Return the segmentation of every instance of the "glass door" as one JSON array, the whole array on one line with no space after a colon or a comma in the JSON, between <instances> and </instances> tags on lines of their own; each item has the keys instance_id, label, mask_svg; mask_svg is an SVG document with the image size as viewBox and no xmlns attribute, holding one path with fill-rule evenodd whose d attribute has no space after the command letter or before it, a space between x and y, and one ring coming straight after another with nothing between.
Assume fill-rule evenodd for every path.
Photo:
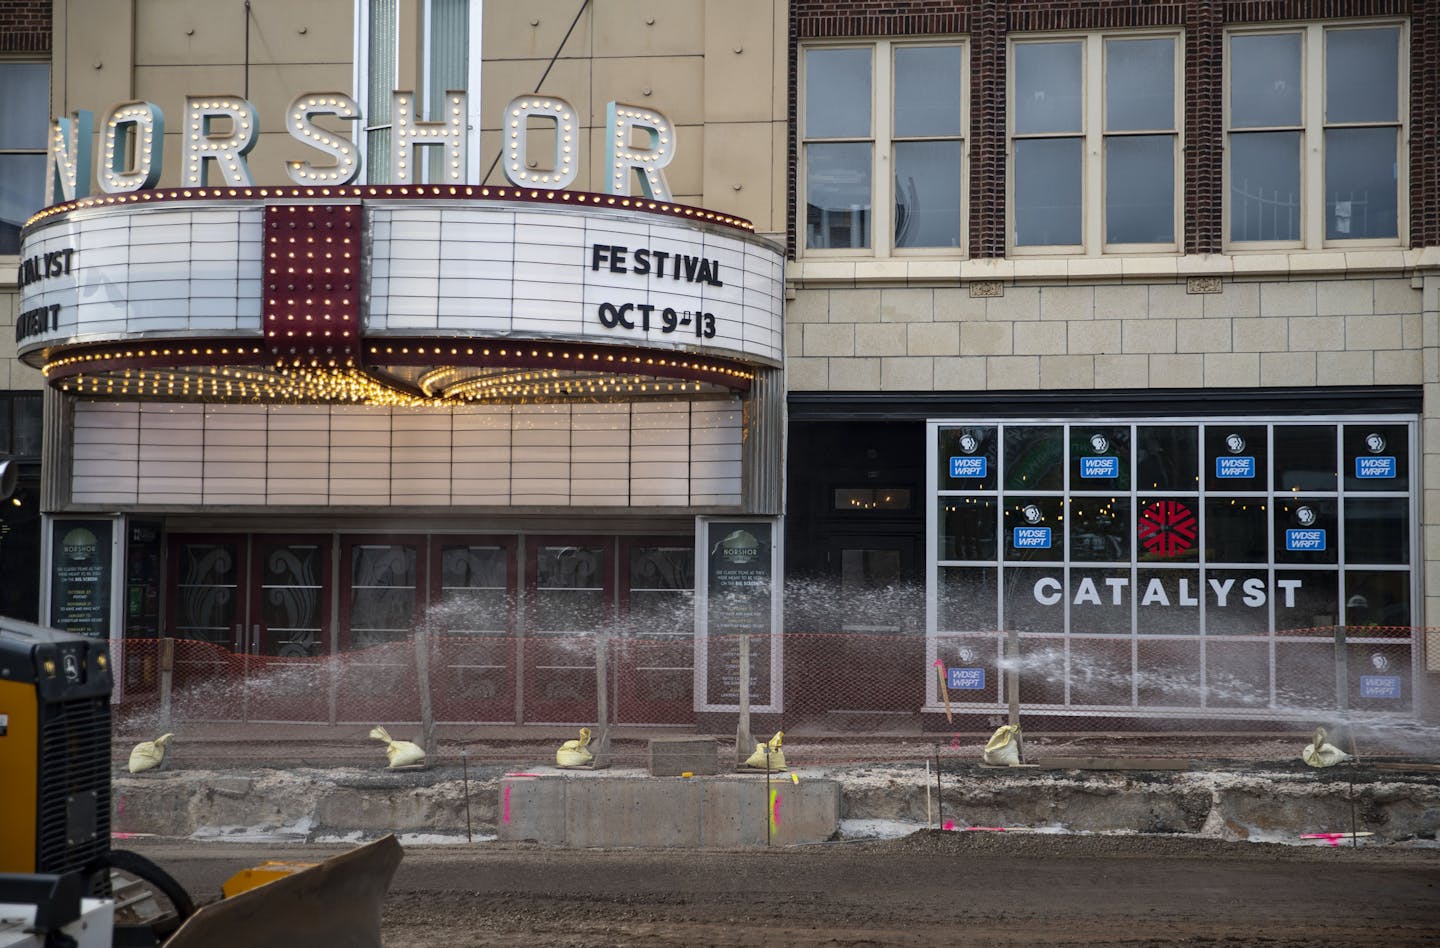
<instances>
[{"instance_id":1,"label":"glass door","mask_svg":"<svg viewBox=\"0 0 1440 948\"><path fill-rule=\"evenodd\" d=\"M431 541L431 554L434 565L429 616L432 635L432 697L436 720L472 723L513 723L517 721L516 694L517 639L514 634L516 588L515 541L513 537L434 536Z\"/></svg>"},{"instance_id":2,"label":"glass door","mask_svg":"<svg viewBox=\"0 0 1440 948\"><path fill-rule=\"evenodd\" d=\"M627 724L692 724L694 719L695 542L692 536L621 538L620 581L623 614L622 635L615 640L612 656L616 722Z\"/></svg>"},{"instance_id":3,"label":"glass door","mask_svg":"<svg viewBox=\"0 0 1440 948\"><path fill-rule=\"evenodd\" d=\"M613 538L528 537L526 636L523 649L524 667L524 719L531 722L594 723L597 711L595 631L612 627L614 613Z\"/></svg>"},{"instance_id":4,"label":"glass door","mask_svg":"<svg viewBox=\"0 0 1440 948\"><path fill-rule=\"evenodd\" d=\"M330 578L328 537L254 535L250 539L252 557L248 576L251 593L250 620L243 639L246 684L243 705L248 720L309 721L327 720L329 703L325 657L330 654L329 628Z\"/></svg>"},{"instance_id":5,"label":"glass door","mask_svg":"<svg viewBox=\"0 0 1440 948\"><path fill-rule=\"evenodd\" d=\"M339 647L343 659L339 664L340 684L337 715L343 721L418 721L420 717L419 687L413 633L423 615L425 584L424 539L416 536L342 536Z\"/></svg>"}]
</instances>

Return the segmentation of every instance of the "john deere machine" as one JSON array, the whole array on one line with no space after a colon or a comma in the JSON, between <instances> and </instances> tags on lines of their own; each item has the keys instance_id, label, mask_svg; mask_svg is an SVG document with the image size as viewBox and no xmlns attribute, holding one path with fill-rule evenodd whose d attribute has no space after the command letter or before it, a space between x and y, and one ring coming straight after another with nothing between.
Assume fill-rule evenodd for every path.
<instances>
[{"instance_id":1,"label":"john deere machine","mask_svg":"<svg viewBox=\"0 0 1440 948\"><path fill-rule=\"evenodd\" d=\"M168 948L223 948L270 945L379 946L381 905L402 853L392 836L315 865L246 873L244 877L266 883L226 885L234 895L197 910L189 894L162 869L139 855L111 848L111 695L114 671L107 642L0 617L0 948L102 948L164 945Z\"/></svg>"}]
</instances>

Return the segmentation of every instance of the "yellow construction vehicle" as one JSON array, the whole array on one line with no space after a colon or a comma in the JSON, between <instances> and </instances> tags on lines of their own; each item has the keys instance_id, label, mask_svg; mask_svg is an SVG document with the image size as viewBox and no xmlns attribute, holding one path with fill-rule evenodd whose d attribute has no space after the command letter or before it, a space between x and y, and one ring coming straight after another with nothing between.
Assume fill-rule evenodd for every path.
<instances>
[{"instance_id":1,"label":"yellow construction vehicle","mask_svg":"<svg viewBox=\"0 0 1440 948\"><path fill-rule=\"evenodd\" d=\"M226 898L197 911L188 893L158 866L137 854L111 849L111 695L114 671L107 642L0 617L0 948L115 948L119 946L164 945L168 948L225 948L268 945L380 946L381 904L403 853L392 835L316 865L248 870L226 885Z\"/></svg>"}]
</instances>

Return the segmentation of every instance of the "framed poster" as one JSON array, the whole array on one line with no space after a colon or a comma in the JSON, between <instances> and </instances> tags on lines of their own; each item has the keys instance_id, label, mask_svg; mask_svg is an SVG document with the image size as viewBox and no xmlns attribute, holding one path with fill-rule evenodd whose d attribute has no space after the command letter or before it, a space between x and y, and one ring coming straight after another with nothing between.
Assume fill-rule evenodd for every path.
<instances>
[{"instance_id":1,"label":"framed poster","mask_svg":"<svg viewBox=\"0 0 1440 948\"><path fill-rule=\"evenodd\" d=\"M110 635L112 596L113 538L114 523L110 520L64 520L51 521L49 595L49 625L61 631L107 639Z\"/></svg>"},{"instance_id":2,"label":"framed poster","mask_svg":"<svg viewBox=\"0 0 1440 948\"><path fill-rule=\"evenodd\" d=\"M750 655L749 699L752 712L777 713L783 710L782 682L781 589L780 522L774 518L699 518L697 525L695 711L735 711L740 705L740 651L748 636Z\"/></svg>"}]
</instances>

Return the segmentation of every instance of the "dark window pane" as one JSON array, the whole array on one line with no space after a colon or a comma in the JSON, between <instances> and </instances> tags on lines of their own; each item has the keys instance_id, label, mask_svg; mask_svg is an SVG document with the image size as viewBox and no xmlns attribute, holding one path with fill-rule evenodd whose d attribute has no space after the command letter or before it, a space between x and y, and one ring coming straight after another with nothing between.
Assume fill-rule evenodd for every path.
<instances>
[{"instance_id":1,"label":"dark window pane","mask_svg":"<svg viewBox=\"0 0 1440 948\"><path fill-rule=\"evenodd\" d=\"M942 560L993 561L997 554L997 535L996 500L986 497L948 497L940 499L939 542L938 558Z\"/></svg>"},{"instance_id":2,"label":"dark window pane","mask_svg":"<svg viewBox=\"0 0 1440 948\"><path fill-rule=\"evenodd\" d=\"M1200 633L1199 604L1203 591L1198 570L1140 569L1137 576L1138 634L1174 634L1195 635Z\"/></svg>"},{"instance_id":3,"label":"dark window pane","mask_svg":"<svg viewBox=\"0 0 1440 948\"><path fill-rule=\"evenodd\" d=\"M1196 497L1180 498L1140 498L1136 518L1137 559L1147 562L1198 562L1200 558L1199 505Z\"/></svg>"},{"instance_id":4,"label":"dark window pane","mask_svg":"<svg viewBox=\"0 0 1440 948\"><path fill-rule=\"evenodd\" d=\"M1015 497L1005 497L1002 518L1005 556L1008 561L1058 561L1064 559L1064 497Z\"/></svg>"},{"instance_id":5,"label":"dark window pane","mask_svg":"<svg viewBox=\"0 0 1440 948\"><path fill-rule=\"evenodd\" d=\"M892 510L908 510L911 506L911 491L906 488L836 488L833 493L833 502L835 511L858 512Z\"/></svg>"},{"instance_id":6,"label":"dark window pane","mask_svg":"<svg viewBox=\"0 0 1440 948\"><path fill-rule=\"evenodd\" d=\"M1047 43L1021 43L1014 47L1014 74L1015 78L1014 125L1016 134L1066 132L1082 131L1082 75L1083 47L1080 41Z\"/></svg>"},{"instance_id":7,"label":"dark window pane","mask_svg":"<svg viewBox=\"0 0 1440 948\"><path fill-rule=\"evenodd\" d=\"M1007 568L1004 589L1005 628L1025 632L1039 632L1060 633L1064 631L1064 575L1060 567L1040 568L1017 568ZM1029 643L1023 651L1027 669L1032 667L1031 663L1042 661L1038 645L1030 648ZM1027 677L1048 677L1043 675L1028 676L1021 671L1022 686ZM1063 681L1063 676L1055 669L1057 679Z\"/></svg>"},{"instance_id":8,"label":"dark window pane","mask_svg":"<svg viewBox=\"0 0 1440 948\"><path fill-rule=\"evenodd\" d=\"M1205 591L1206 627L1209 635L1267 635L1269 630L1269 592L1265 566L1250 570L1207 570Z\"/></svg>"},{"instance_id":9,"label":"dark window pane","mask_svg":"<svg viewBox=\"0 0 1440 948\"><path fill-rule=\"evenodd\" d=\"M178 637L198 639L233 646L238 596L238 551L235 544L181 544L175 552L176 588L176 613L173 627Z\"/></svg>"},{"instance_id":10,"label":"dark window pane","mask_svg":"<svg viewBox=\"0 0 1440 948\"><path fill-rule=\"evenodd\" d=\"M1264 35L1238 35L1230 38L1231 128L1292 126L1301 124L1302 104L1302 36L1298 33Z\"/></svg>"},{"instance_id":11,"label":"dark window pane","mask_svg":"<svg viewBox=\"0 0 1440 948\"><path fill-rule=\"evenodd\" d=\"M350 620L353 645L360 647L403 638L413 628L417 603L416 550L412 545L365 544L352 547L351 590L351 609Z\"/></svg>"},{"instance_id":12,"label":"dark window pane","mask_svg":"<svg viewBox=\"0 0 1440 948\"><path fill-rule=\"evenodd\" d=\"M1006 426L1004 436L1005 490L1059 490L1063 488L1064 464L1063 429L1058 426Z\"/></svg>"},{"instance_id":13,"label":"dark window pane","mask_svg":"<svg viewBox=\"0 0 1440 948\"><path fill-rule=\"evenodd\" d=\"M1367 29L1334 29L1326 31L1326 122L1333 123L1397 121L1399 113L1399 28L1371 28Z\"/></svg>"},{"instance_id":14,"label":"dark window pane","mask_svg":"<svg viewBox=\"0 0 1440 948\"><path fill-rule=\"evenodd\" d=\"M1231 134L1230 139L1231 240L1239 241L1298 240L1300 231L1299 189L1300 185L1300 132L1266 132L1259 133Z\"/></svg>"},{"instance_id":15,"label":"dark window pane","mask_svg":"<svg viewBox=\"0 0 1440 948\"><path fill-rule=\"evenodd\" d=\"M1136 485L1139 490L1167 490L1190 491L1198 490L1198 428L1192 425L1175 426L1140 426L1137 430L1135 451Z\"/></svg>"},{"instance_id":16,"label":"dark window pane","mask_svg":"<svg viewBox=\"0 0 1440 948\"><path fill-rule=\"evenodd\" d=\"M871 172L871 145L867 143L813 144L806 146L807 244L813 248L864 248L870 246Z\"/></svg>"},{"instance_id":17,"label":"dark window pane","mask_svg":"<svg viewBox=\"0 0 1440 948\"><path fill-rule=\"evenodd\" d=\"M871 135L871 50L867 48L811 49L805 53L806 76L805 138L865 138Z\"/></svg>"},{"instance_id":18,"label":"dark window pane","mask_svg":"<svg viewBox=\"0 0 1440 948\"><path fill-rule=\"evenodd\" d=\"M1015 167L1014 204L1015 244L1019 246L1076 245L1081 243L1082 140L1078 138L1020 139L1014 142Z\"/></svg>"},{"instance_id":19,"label":"dark window pane","mask_svg":"<svg viewBox=\"0 0 1440 948\"><path fill-rule=\"evenodd\" d=\"M1268 462L1267 429L1263 426L1210 424L1205 427L1205 474L1207 491L1264 491L1268 482Z\"/></svg>"},{"instance_id":20,"label":"dark window pane","mask_svg":"<svg viewBox=\"0 0 1440 948\"><path fill-rule=\"evenodd\" d=\"M959 247L961 238L960 202L961 196L961 144L957 141L933 141L929 142L903 142L895 144L895 246L900 247Z\"/></svg>"},{"instance_id":21,"label":"dark window pane","mask_svg":"<svg viewBox=\"0 0 1440 948\"><path fill-rule=\"evenodd\" d=\"M1233 498L1211 497L1206 499L1206 561L1212 563L1265 563L1267 559L1269 519L1265 499L1256 497Z\"/></svg>"},{"instance_id":22,"label":"dark window pane","mask_svg":"<svg viewBox=\"0 0 1440 948\"><path fill-rule=\"evenodd\" d=\"M0 62L0 149L36 149L43 152L47 148L50 96L48 63Z\"/></svg>"},{"instance_id":23,"label":"dark window pane","mask_svg":"<svg viewBox=\"0 0 1440 948\"><path fill-rule=\"evenodd\" d=\"M1274 576L1275 626L1277 631L1289 634L1333 634L1332 628L1338 620L1339 586L1339 575L1337 571L1298 571L1277 569Z\"/></svg>"},{"instance_id":24,"label":"dark window pane","mask_svg":"<svg viewBox=\"0 0 1440 948\"><path fill-rule=\"evenodd\" d=\"M1124 562L1130 560L1131 532L1130 501L1126 498L1074 497L1069 500L1068 527L1070 558L1075 561Z\"/></svg>"},{"instance_id":25,"label":"dark window pane","mask_svg":"<svg viewBox=\"0 0 1440 948\"><path fill-rule=\"evenodd\" d=\"M961 135L961 51L959 46L938 46L934 47L896 47L894 54L894 136L899 137L919 137Z\"/></svg>"},{"instance_id":26,"label":"dark window pane","mask_svg":"<svg viewBox=\"0 0 1440 948\"><path fill-rule=\"evenodd\" d=\"M1347 425L1344 429L1344 482L1346 491L1408 491L1410 485L1409 470L1409 428L1405 425L1368 424L1364 425Z\"/></svg>"},{"instance_id":27,"label":"dark window pane","mask_svg":"<svg viewBox=\"0 0 1440 948\"><path fill-rule=\"evenodd\" d=\"M1344 621L1348 626L1368 626L1402 633L1407 636L1412 623L1410 576L1409 572L1391 571L1376 572L1351 570L1345 573L1345 598ZM1370 636L1378 631L1364 630L1350 634Z\"/></svg>"},{"instance_id":28,"label":"dark window pane","mask_svg":"<svg viewBox=\"0 0 1440 948\"><path fill-rule=\"evenodd\" d=\"M475 545L449 545L442 548L441 557L442 582L441 601L431 611L448 632L506 632L509 626L508 577L508 554L499 546Z\"/></svg>"},{"instance_id":29,"label":"dark window pane","mask_svg":"<svg viewBox=\"0 0 1440 948\"><path fill-rule=\"evenodd\" d=\"M1326 239L1395 238L1398 234L1398 192L1396 155L1398 131L1395 127L1330 129L1325 132Z\"/></svg>"},{"instance_id":30,"label":"dark window pane","mask_svg":"<svg viewBox=\"0 0 1440 948\"><path fill-rule=\"evenodd\" d=\"M1274 487L1275 491L1333 491L1337 489L1335 427L1326 425L1284 426L1276 425L1273 432L1274 454L1273 468Z\"/></svg>"},{"instance_id":31,"label":"dark window pane","mask_svg":"<svg viewBox=\"0 0 1440 948\"><path fill-rule=\"evenodd\" d=\"M939 433L938 460L939 466L938 481L940 490L991 490L995 488L997 475L997 429L992 426L942 429Z\"/></svg>"},{"instance_id":32,"label":"dark window pane","mask_svg":"<svg viewBox=\"0 0 1440 948\"><path fill-rule=\"evenodd\" d=\"M1175 212L1174 176L1174 139L1171 135L1109 137L1105 144L1106 205L1105 209L1106 243L1173 243Z\"/></svg>"},{"instance_id":33,"label":"dark window pane","mask_svg":"<svg viewBox=\"0 0 1440 948\"><path fill-rule=\"evenodd\" d=\"M1087 634L1128 635L1131 630L1131 607L1132 595L1130 570L1126 568L1106 570L1084 569L1071 569L1069 591L1072 633Z\"/></svg>"},{"instance_id":34,"label":"dark window pane","mask_svg":"<svg viewBox=\"0 0 1440 948\"><path fill-rule=\"evenodd\" d=\"M1167 38L1154 39L1106 39L1105 44L1105 98L1107 131L1145 130L1164 130L1174 128L1175 41Z\"/></svg>"},{"instance_id":35,"label":"dark window pane","mask_svg":"<svg viewBox=\"0 0 1440 948\"><path fill-rule=\"evenodd\" d=\"M1276 497L1273 510L1275 563L1298 564L1336 563L1339 541L1336 531L1338 525L1337 506L1335 499L1312 498Z\"/></svg>"},{"instance_id":36,"label":"dark window pane","mask_svg":"<svg viewBox=\"0 0 1440 948\"><path fill-rule=\"evenodd\" d=\"M1073 425L1070 430L1070 490L1075 491L1128 491L1130 487L1130 428L1126 426L1091 426Z\"/></svg>"},{"instance_id":37,"label":"dark window pane","mask_svg":"<svg viewBox=\"0 0 1440 948\"><path fill-rule=\"evenodd\" d=\"M937 629L944 632L965 631L990 631L998 628L997 612L998 572L993 568L941 568L939 572L939 584L937 604Z\"/></svg>"},{"instance_id":38,"label":"dark window pane","mask_svg":"<svg viewBox=\"0 0 1440 948\"><path fill-rule=\"evenodd\" d=\"M1072 643L1070 659L1070 703L1128 707L1132 705L1133 677L1131 647L1129 642L1091 641Z\"/></svg>"},{"instance_id":39,"label":"dark window pane","mask_svg":"<svg viewBox=\"0 0 1440 948\"><path fill-rule=\"evenodd\" d=\"M0 154L0 254L12 255L19 253L20 231L27 219L44 205L45 180L45 154Z\"/></svg>"},{"instance_id":40,"label":"dark window pane","mask_svg":"<svg viewBox=\"0 0 1440 948\"><path fill-rule=\"evenodd\" d=\"M43 398L40 394L13 395L13 430L10 443L10 453L17 457L38 459L41 454L41 445L43 426Z\"/></svg>"},{"instance_id":41,"label":"dark window pane","mask_svg":"<svg viewBox=\"0 0 1440 948\"><path fill-rule=\"evenodd\" d=\"M1345 560L1351 564L1405 564L1410 562L1409 524L1409 498L1348 497L1345 506Z\"/></svg>"}]
</instances>

